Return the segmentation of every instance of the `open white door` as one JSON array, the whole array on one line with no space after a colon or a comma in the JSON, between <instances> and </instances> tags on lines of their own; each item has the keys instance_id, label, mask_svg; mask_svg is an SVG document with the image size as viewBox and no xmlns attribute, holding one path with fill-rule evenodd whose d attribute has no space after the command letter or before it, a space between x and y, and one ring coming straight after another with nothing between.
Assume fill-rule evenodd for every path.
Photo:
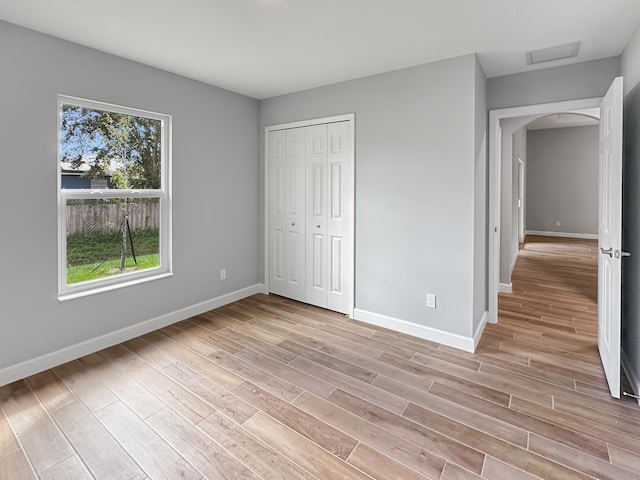
<instances>
[{"instance_id":1,"label":"open white door","mask_svg":"<svg viewBox=\"0 0 640 480\"><path fill-rule=\"evenodd\" d=\"M623 84L622 77L618 77L614 81L601 104L599 167L600 186L599 190L598 271L598 347L612 397L620 398L620 343L621 321L621 257L626 254L621 250L622 226L622 130L623 108Z\"/></svg>"}]
</instances>

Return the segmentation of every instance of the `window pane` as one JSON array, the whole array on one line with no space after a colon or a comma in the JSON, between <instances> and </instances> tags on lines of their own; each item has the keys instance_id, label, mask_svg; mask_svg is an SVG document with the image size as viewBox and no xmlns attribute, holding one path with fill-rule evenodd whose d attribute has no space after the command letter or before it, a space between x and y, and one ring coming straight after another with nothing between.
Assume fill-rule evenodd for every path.
<instances>
[{"instance_id":1,"label":"window pane","mask_svg":"<svg viewBox=\"0 0 640 480\"><path fill-rule=\"evenodd\" d=\"M71 199L66 201L67 269L67 285L158 267L160 260L159 250L160 236L160 198L116 198L114 199Z\"/></svg>"},{"instance_id":2,"label":"window pane","mask_svg":"<svg viewBox=\"0 0 640 480\"><path fill-rule=\"evenodd\" d=\"M162 120L62 103L60 114L60 157L61 185L63 189L161 189L161 146Z\"/></svg>"}]
</instances>

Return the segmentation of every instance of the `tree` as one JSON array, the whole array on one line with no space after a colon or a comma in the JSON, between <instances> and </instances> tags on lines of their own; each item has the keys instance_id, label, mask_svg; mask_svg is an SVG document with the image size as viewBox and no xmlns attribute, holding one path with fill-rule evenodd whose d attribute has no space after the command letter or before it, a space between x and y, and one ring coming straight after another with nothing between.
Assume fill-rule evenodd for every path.
<instances>
[{"instance_id":1,"label":"tree","mask_svg":"<svg viewBox=\"0 0 640 480\"><path fill-rule=\"evenodd\" d=\"M159 120L78 106L63 104L61 114L61 161L69 162L76 168L84 164L90 167L88 175L93 178L103 177L112 173L112 182L116 188L133 188L156 189L160 188L161 148L162 122Z\"/></svg>"},{"instance_id":2,"label":"tree","mask_svg":"<svg viewBox=\"0 0 640 480\"><path fill-rule=\"evenodd\" d=\"M60 129L61 161L69 162L76 168L85 165L89 167L87 175L92 178L103 178L110 175L111 184L117 189L160 189L161 174L161 146L162 124L160 120L66 104L61 106ZM124 197L114 200L120 203L122 220L119 227L121 236L120 271L124 271L127 252L127 239L133 251L133 242L129 225L129 216L132 205L130 199Z\"/></svg>"}]
</instances>

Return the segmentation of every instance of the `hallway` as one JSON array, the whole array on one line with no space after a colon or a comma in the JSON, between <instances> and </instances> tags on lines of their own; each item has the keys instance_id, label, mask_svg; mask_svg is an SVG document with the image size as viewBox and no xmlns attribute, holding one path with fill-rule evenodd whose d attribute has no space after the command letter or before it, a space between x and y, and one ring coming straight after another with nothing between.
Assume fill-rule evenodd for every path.
<instances>
[{"instance_id":1,"label":"hallway","mask_svg":"<svg viewBox=\"0 0 640 480\"><path fill-rule=\"evenodd\" d=\"M609 394L597 348L597 241L533 236L529 236L521 250L512 276L513 293L499 295L499 324L487 326L480 347L496 347L522 357L530 367L552 374L561 375L575 382L575 390L609 399Z\"/></svg>"}]
</instances>

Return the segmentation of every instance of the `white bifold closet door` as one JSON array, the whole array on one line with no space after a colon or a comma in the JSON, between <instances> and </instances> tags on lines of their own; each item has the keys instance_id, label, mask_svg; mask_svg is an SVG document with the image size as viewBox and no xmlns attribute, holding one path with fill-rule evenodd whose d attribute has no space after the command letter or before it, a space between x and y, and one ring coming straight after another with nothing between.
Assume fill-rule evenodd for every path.
<instances>
[{"instance_id":1,"label":"white bifold closet door","mask_svg":"<svg viewBox=\"0 0 640 480\"><path fill-rule=\"evenodd\" d=\"M270 291L297 300L344 313L350 312L351 264L349 250L352 216L351 193L353 172L349 121L345 121L269 132L270 174Z\"/></svg>"}]
</instances>

